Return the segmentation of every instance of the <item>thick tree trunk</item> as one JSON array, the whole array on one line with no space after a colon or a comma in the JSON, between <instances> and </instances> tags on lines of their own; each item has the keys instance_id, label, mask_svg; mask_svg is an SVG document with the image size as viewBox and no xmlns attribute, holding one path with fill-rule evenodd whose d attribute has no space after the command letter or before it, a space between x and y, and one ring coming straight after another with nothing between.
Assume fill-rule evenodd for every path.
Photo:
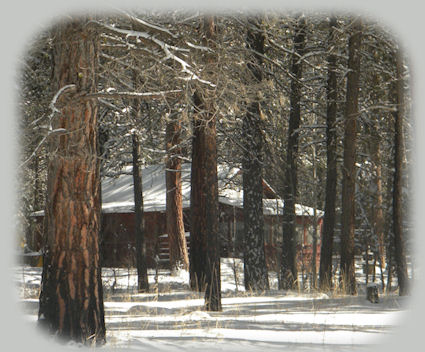
<instances>
[{"instance_id":1,"label":"thick tree trunk","mask_svg":"<svg viewBox=\"0 0 425 352\"><path fill-rule=\"evenodd\" d=\"M84 99L84 94L96 92L95 73L98 49L95 35L85 21L69 21L57 27L54 40L55 74L54 78L58 95L56 101L57 114L53 120L53 129L63 128L68 132L59 136L51 137L49 145L48 187L45 214L46 242L40 299L39 322L55 335L66 340L72 340L86 344L101 344L105 342L105 331L103 298L98 241L100 222L99 165L97 157L97 135L96 131L97 107L95 101Z\"/></svg>"},{"instance_id":2,"label":"thick tree trunk","mask_svg":"<svg viewBox=\"0 0 425 352\"><path fill-rule=\"evenodd\" d=\"M205 165L207 169L203 186L203 190L206 195L206 219L207 257L206 276L205 299L205 306L207 311L221 311L221 294L220 247L218 227L219 223L218 194L217 159L216 132L215 118L211 116L205 128L206 156L205 161Z\"/></svg>"},{"instance_id":3,"label":"thick tree trunk","mask_svg":"<svg viewBox=\"0 0 425 352\"><path fill-rule=\"evenodd\" d=\"M320 289L326 291L332 288L332 260L335 222L336 187L337 183L337 135L336 128L337 106L337 74L336 69L337 57L331 50L328 57L327 103L327 122L326 133L327 155L325 209L323 224L323 231L321 245L320 259L319 278ZM330 30L328 47L330 51L335 38L337 22L335 17L331 17L330 24Z\"/></svg>"},{"instance_id":4,"label":"thick tree trunk","mask_svg":"<svg viewBox=\"0 0 425 352\"><path fill-rule=\"evenodd\" d=\"M205 163L206 154L205 147L205 129L202 122L202 116L196 111L193 117L192 155L191 174L191 199L190 244L191 248L190 253L190 284L192 289L201 292L205 290L205 273L207 252L205 214L206 214L205 195L202 190L205 180L206 174ZM195 92L194 101L195 109L201 112L202 108L200 97Z\"/></svg>"},{"instance_id":5,"label":"thick tree trunk","mask_svg":"<svg viewBox=\"0 0 425 352\"><path fill-rule=\"evenodd\" d=\"M200 291L205 291L205 304L207 310L216 311L221 310L221 295L220 262L218 231L218 194L217 161L215 119L210 113L199 113L207 110L197 94L195 94L195 106L198 111L194 119L195 130L193 139L191 193L191 237L190 270L191 287Z\"/></svg>"},{"instance_id":6,"label":"thick tree trunk","mask_svg":"<svg viewBox=\"0 0 425 352\"><path fill-rule=\"evenodd\" d=\"M397 81L395 83L395 94L394 94L396 110L393 114L395 121L395 127L394 146L395 150L394 161L393 205L393 234L394 232L395 259L400 297L408 294L408 278L406 256L403 232L402 203L402 188L403 184L402 180L403 164L402 155L403 157L403 124L404 102L403 64L400 50L395 54L396 60Z\"/></svg>"},{"instance_id":7,"label":"thick tree trunk","mask_svg":"<svg viewBox=\"0 0 425 352\"><path fill-rule=\"evenodd\" d=\"M283 230L282 253L279 284L279 288L284 289L291 289L296 287L297 283L296 234L296 221L295 204L297 193L297 161L299 129L301 113L301 91L302 65L300 58L304 55L305 39L305 17L300 17L298 21L294 38L294 54L292 58L291 75L293 78L291 81L290 106L290 112L288 132L287 157L287 162L285 170L285 184L283 197L284 201L283 222L282 226Z\"/></svg>"},{"instance_id":8,"label":"thick tree trunk","mask_svg":"<svg viewBox=\"0 0 425 352\"><path fill-rule=\"evenodd\" d=\"M136 263L138 279L138 292L149 292L149 288L147 268L147 260L146 245L144 237L143 202L143 198L142 177L140 173L140 164L139 160L140 150L140 144L136 132L133 132L132 137L132 161L133 171L132 169L133 177L134 200L135 212L135 230L134 228L135 239Z\"/></svg>"},{"instance_id":9,"label":"thick tree trunk","mask_svg":"<svg viewBox=\"0 0 425 352\"><path fill-rule=\"evenodd\" d=\"M167 153L166 170L166 220L167 231L169 242L170 264L171 271L174 272L180 268L187 270L189 269L189 261L183 219L181 172L181 150L179 146L180 142L181 127L181 123L176 116L171 116L166 127L166 149Z\"/></svg>"},{"instance_id":10,"label":"thick tree trunk","mask_svg":"<svg viewBox=\"0 0 425 352\"><path fill-rule=\"evenodd\" d=\"M245 286L246 290L259 291L269 290L268 276L265 257L264 240L263 192L262 176L263 158L263 143L260 98L255 97L254 101L249 105L247 113L243 121L244 152L243 163L243 199L244 231L245 235L244 244L244 272ZM257 84L262 81L262 58L255 53L264 54L264 35L261 31L259 20L253 20L248 22L247 41L247 48L254 51L247 65L250 72L253 84Z\"/></svg>"},{"instance_id":11,"label":"thick tree trunk","mask_svg":"<svg viewBox=\"0 0 425 352\"><path fill-rule=\"evenodd\" d=\"M361 23L360 19L356 19L353 24L353 31L349 39L349 51L347 85L346 100L345 123L344 148L344 158L342 174L343 175L342 192L342 223L341 246L341 260L340 267L342 288L345 293L355 295L357 291L355 273L354 253L355 247L354 241L355 223L355 171L357 128L359 83L360 70Z\"/></svg>"},{"instance_id":12,"label":"thick tree trunk","mask_svg":"<svg viewBox=\"0 0 425 352\"><path fill-rule=\"evenodd\" d=\"M193 119L192 169L191 182L191 238L190 267L191 287L200 290L205 290L205 309L211 311L221 311L220 247L219 249L218 224L219 219L218 202L217 153L216 136L216 114L214 109L215 95L215 88L206 86L201 90L195 91L194 98L195 113ZM204 46L213 47L216 31L213 17L208 16L203 19L202 28L204 35ZM213 52L205 53L204 61L206 66L204 71L206 78L213 80L216 73L216 58Z\"/></svg>"}]
</instances>

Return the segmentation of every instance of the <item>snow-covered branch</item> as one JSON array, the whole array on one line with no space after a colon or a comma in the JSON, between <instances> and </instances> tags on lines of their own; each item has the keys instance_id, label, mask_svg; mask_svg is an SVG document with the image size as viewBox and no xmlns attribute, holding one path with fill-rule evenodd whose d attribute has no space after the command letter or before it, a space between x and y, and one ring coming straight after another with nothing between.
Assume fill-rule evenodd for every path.
<instances>
[{"instance_id":1,"label":"snow-covered branch","mask_svg":"<svg viewBox=\"0 0 425 352\"><path fill-rule=\"evenodd\" d=\"M320 55L318 54L322 54L325 52L316 52L306 53L305 55L301 55L293 50L287 48L277 43L272 39L268 37L268 42L273 46L278 49L281 50L286 53L298 57L298 62L302 62L306 64L312 68L317 70L321 70L324 68L315 65L310 62L310 61L306 59L311 56Z\"/></svg>"},{"instance_id":2,"label":"snow-covered branch","mask_svg":"<svg viewBox=\"0 0 425 352\"><path fill-rule=\"evenodd\" d=\"M31 154L19 167L23 167L36 156L38 152L46 141L51 137L61 135L69 132L66 129L62 128L57 128L59 129L49 130L48 132L42 139L36 147Z\"/></svg>"},{"instance_id":3,"label":"snow-covered branch","mask_svg":"<svg viewBox=\"0 0 425 352\"><path fill-rule=\"evenodd\" d=\"M49 122L51 121L55 113L59 112L56 106L57 101L59 98L64 92L65 91L69 89L75 89L75 84L71 84L63 87L59 89L52 99L49 105L49 107L52 111L50 115L49 116ZM42 120L45 117L43 116L31 122L30 126L34 126L38 124L38 122Z\"/></svg>"},{"instance_id":4,"label":"snow-covered branch","mask_svg":"<svg viewBox=\"0 0 425 352\"><path fill-rule=\"evenodd\" d=\"M190 47L198 50L209 52L210 52L214 51L210 48L203 46L196 45L191 43L187 41L186 40L186 44Z\"/></svg>"},{"instance_id":5,"label":"snow-covered branch","mask_svg":"<svg viewBox=\"0 0 425 352\"><path fill-rule=\"evenodd\" d=\"M48 118L49 125L47 126L48 130L47 134L45 135L36 147L31 154L20 166L21 167L25 166L30 160L34 158L43 145L49 138L54 136L61 135L69 132L63 128L52 129L52 121L55 114L59 112L59 111L56 107L57 102L60 96L67 90L75 90L75 84L70 84L66 85L59 89L53 97L48 107L52 110ZM35 126L45 117L43 116L31 123L30 126Z\"/></svg>"},{"instance_id":6,"label":"snow-covered branch","mask_svg":"<svg viewBox=\"0 0 425 352\"><path fill-rule=\"evenodd\" d=\"M192 80L196 80L201 83L206 84L212 87L216 87L213 83L206 80L201 79L195 72L190 69L191 65L187 62L178 56L171 51L183 51L188 52L188 49L181 48L168 44L149 33L145 32L118 28L110 25L95 21L93 22L97 24L110 32L118 34L126 37L127 38L132 37L136 39L141 39L149 41L157 46L162 50L165 55L160 61L164 62L168 60L172 60L178 63L181 67L181 72L188 74L186 77L179 77L186 81Z\"/></svg>"},{"instance_id":7,"label":"snow-covered branch","mask_svg":"<svg viewBox=\"0 0 425 352\"><path fill-rule=\"evenodd\" d=\"M152 92L129 92L109 91L105 91L94 93L92 93L85 95L85 99L99 98L107 98L111 99L122 98L127 98L150 99L155 99L162 98L168 95L181 95L183 90L166 90L168 91Z\"/></svg>"},{"instance_id":8,"label":"snow-covered branch","mask_svg":"<svg viewBox=\"0 0 425 352\"><path fill-rule=\"evenodd\" d=\"M163 27L149 23L148 22L137 17L124 11L120 11L123 13L129 18L133 21L143 26L155 31L159 32L159 33L168 35L175 39L177 38L177 36L169 31L169 30Z\"/></svg>"},{"instance_id":9,"label":"snow-covered branch","mask_svg":"<svg viewBox=\"0 0 425 352\"><path fill-rule=\"evenodd\" d=\"M58 112L58 111L55 106L60 95L62 95L64 91L68 90L69 89L75 89L75 84L70 84L68 85L63 86L65 87L60 88L53 98L50 104L49 105L50 109L54 112Z\"/></svg>"}]
</instances>

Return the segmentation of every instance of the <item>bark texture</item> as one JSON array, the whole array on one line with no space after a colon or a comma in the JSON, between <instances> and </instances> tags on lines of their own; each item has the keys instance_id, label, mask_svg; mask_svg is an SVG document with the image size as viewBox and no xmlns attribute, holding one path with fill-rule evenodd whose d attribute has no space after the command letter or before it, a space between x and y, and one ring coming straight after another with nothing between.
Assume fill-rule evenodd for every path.
<instances>
[{"instance_id":1,"label":"bark texture","mask_svg":"<svg viewBox=\"0 0 425 352\"><path fill-rule=\"evenodd\" d=\"M54 80L58 94L55 105L58 110L52 122L54 129L63 128L68 132L59 136L51 137L49 145L48 187L45 214L45 250L39 313L39 322L51 333L65 340L72 340L86 344L101 344L105 342L105 330L102 286L98 239L100 223L99 165L97 157L97 106L94 100L83 99L85 94L96 92L95 72L98 58L97 42L94 34L85 21L69 21L58 26L55 31L54 47L55 69Z\"/></svg>"},{"instance_id":2,"label":"bark texture","mask_svg":"<svg viewBox=\"0 0 425 352\"><path fill-rule=\"evenodd\" d=\"M202 122L202 117L199 112L195 112L192 123L193 127L192 146L191 183L191 211L190 234L190 242L191 246L190 255L190 284L192 289L200 292L204 291L206 278L205 277L206 259L207 253L206 228L205 216L206 212L205 195L202 189L206 176L205 161L206 155L205 144L206 140L205 133L205 129ZM196 92L194 98L194 103L196 110L201 111L202 107L201 99Z\"/></svg>"},{"instance_id":3,"label":"bark texture","mask_svg":"<svg viewBox=\"0 0 425 352\"><path fill-rule=\"evenodd\" d=\"M200 290L205 290L205 308L209 311L221 311L220 249L219 249L218 226L219 217L218 206L217 150L216 139L216 114L214 106L215 96L215 87L205 86L194 93L194 102L195 112L193 120L192 168L191 183L191 238L190 267L191 287ZM202 23L202 27L204 46L214 47L216 32L214 17L206 16ZM204 75L213 82L217 68L216 58L214 52L206 52L203 59L205 64Z\"/></svg>"},{"instance_id":4,"label":"bark texture","mask_svg":"<svg viewBox=\"0 0 425 352\"><path fill-rule=\"evenodd\" d=\"M328 57L327 103L327 121L326 134L327 156L326 179L325 209L321 247L319 275L320 280L319 283L321 290L328 290L332 288L332 260L335 220L336 189L337 181L337 137L336 128L337 106L337 76L336 67L337 59L335 54L331 51ZM336 30L337 21L333 16L330 21L330 30L328 47L332 47Z\"/></svg>"},{"instance_id":5,"label":"bark texture","mask_svg":"<svg viewBox=\"0 0 425 352\"><path fill-rule=\"evenodd\" d=\"M142 177L140 171L139 154L140 156L140 145L138 137L136 133L132 133L132 159L133 171L132 169L133 177L134 200L135 210L135 227L134 231L135 237L135 245L136 261L138 281L138 292L149 292L148 274L147 272L146 245L144 236L143 205L143 198Z\"/></svg>"},{"instance_id":6,"label":"bark texture","mask_svg":"<svg viewBox=\"0 0 425 352\"><path fill-rule=\"evenodd\" d=\"M381 139L380 135L379 135L377 126L373 123L371 127L371 139L369 145L370 154L374 170L373 182L376 190L376 194L374 198L374 205L372 208L373 231L376 237L377 243L377 254L381 271L382 290L385 291L384 274L384 270L386 263L385 233L385 223L383 207L383 189L382 182Z\"/></svg>"},{"instance_id":7,"label":"bark texture","mask_svg":"<svg viewBox=\"0 0 425 352\"><path fill-rule=\"evenodd\" d=\"M360 19L357 18L353 23L352 33L349 39L348 47L349 53L346 99L345 122L344 145L344 157L342 174L343 178L342 183L342 210L341 261L340 265L341 277L341 285L342 289L345 293L355 295L357 291L355 273L354 253L355 249L354 239L355 233L355 191L356 173L355 169L357 134L358 103L360 68L360 56L361 36L362 25Z\"/></svg>"},{"instance_id":8,"label":"bark texture","mask_svg":"<svg viewBox=\"0 0 425 352\"><path fill-rule=\"evenodd\" d=\"M297 162L299 130L301 111L301 93L302 61L299 59L304 55L305 39L305 17L300 17L295 27L294 44L294 53L292 57L291 74L290 112L288 134L287 152L285 174L284 201L283 222L282 226L283 230L282 253L279 280L279 289L293 289L297 284L296 245L296 233L295 224L296 220L295 209L295 204L297 193Z\"/></svg>"},{"instance_id":9,"label":"bark texture","mask_svg":"<svg viewBox=\"0 0 425 352\"><path fill-rule=\"evenodd\" d=\"M244 145L243 170L243 203L244 225L244 277L246 290L255 291L263 291L269 289L268 276L265 257L264 240L263 192L263 162L264 146L262 130L261 107L260 105L261 97L256 96L249 105L247 113L243 121L243 135ZM250 51L250 57L247 66L251 75L250 78L254 87L262 81L262 59L260 55L264 53L264 35L261 29L261 22L257 19L252 19L248 21L247 42L247 47ZM253 91L257 92L256 88Z\"/></svg>"},{"instance_id":10,"label":"bark texture","mask_svg":"<svg viewBox=\"0 0 425 352\"><path fill-rule=\"evenodd\" d=\"M166 170L166 212L167 230L169 242L170 262L170 267L172 272L179 268L189 270L189 260L183 218L181 171L181 149L179 145L181 141L181 122L177 119L177 115L173 115L167 123L166 132L166 149L167 153Z\"/></svg>"}]
</instances>

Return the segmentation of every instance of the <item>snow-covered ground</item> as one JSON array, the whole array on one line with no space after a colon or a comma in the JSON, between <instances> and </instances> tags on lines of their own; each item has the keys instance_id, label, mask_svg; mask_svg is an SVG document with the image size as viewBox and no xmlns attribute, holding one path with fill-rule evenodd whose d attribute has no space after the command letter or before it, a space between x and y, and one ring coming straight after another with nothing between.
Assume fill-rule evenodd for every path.
<instances>
[{"instance_id":1,"label":"snow-covered ground","mask_svg":"<svg viewBox=\"0 0 425 352\"><path fill-rule=\"evenodd\" d=\"M189 351L196 348L208 351L230 350L239 351L263 351L287 349L291 351L338 351L369 350L373 345L381 343L394 334L407 311L407 298L401 298L396 295L380 295L380 303L374 304L365 299L364 285L360 285L359 296L352 297L310 292L278 291L276 273L270 273L271 290L257 295L245 292L243 287L242 262L232 259L222 259L222 312L206 312L203 308L203 295L189 291L189 274L183 271L172 277L166 270L159 271L157 276L153 270L148 273L152 292L147 294L135 293L136 275L135 269L103 269L107 347L114 349L170 350ZM16 267L15 279L20 289L23 313L35 325L38 308L38 296L41 268ZM235 267L239 277L235 281Z\"/></svg>"}]
</instances>

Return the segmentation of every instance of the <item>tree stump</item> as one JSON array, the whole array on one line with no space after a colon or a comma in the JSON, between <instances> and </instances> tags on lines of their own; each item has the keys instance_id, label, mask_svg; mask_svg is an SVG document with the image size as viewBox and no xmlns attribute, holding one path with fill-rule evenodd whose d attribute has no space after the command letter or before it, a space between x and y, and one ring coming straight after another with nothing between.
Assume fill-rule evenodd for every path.
<instances>
[{"instance_id":1,"label":"tree stump","mask_svg":"<svg viewBox=\"0 0 425 352\"><path fill-rule=\"evenodd\" d=\"M379 303L378 286L376 283L369 283L367 286L367 300L368 300L373 303Z\"/></svg>"}]
</instances>

